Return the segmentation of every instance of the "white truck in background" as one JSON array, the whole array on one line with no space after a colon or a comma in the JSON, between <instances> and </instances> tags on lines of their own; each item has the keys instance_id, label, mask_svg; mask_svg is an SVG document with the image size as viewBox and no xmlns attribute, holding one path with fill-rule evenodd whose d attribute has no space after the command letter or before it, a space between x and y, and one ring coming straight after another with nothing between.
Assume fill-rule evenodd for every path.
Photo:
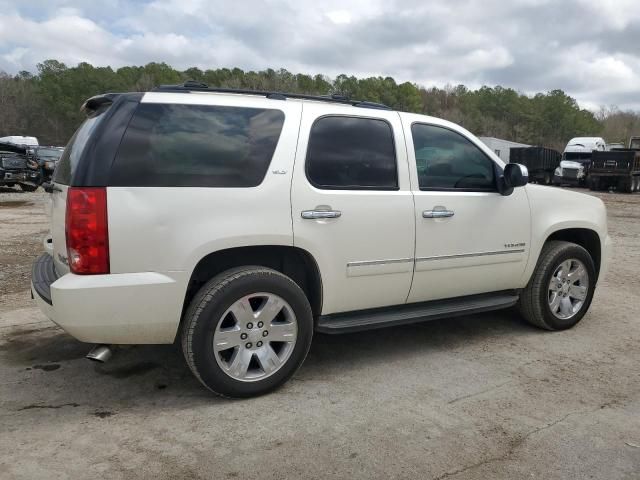
<instances>
[{"instance_id":1,"label":"white truck in background","mask_svg":"<svg viewBox=\"0 0 640 480\"><path fill-rule=\"evenodd\" d=\"M577 137L570 140L564 150L561 163L554 173L554 185L586 186L593 151L605 151L607 147L605 140L600 137Z\"/></svg>"},{"instance_id":2,"label":"white truck in background","mask_svg":"<svg viewBox=\"0 0 640 480\"><path fill-rule=\"evenodd\" d=\"M7 143L17 145L22 145L30 147L39 146L39 142L37 138L32 136L11 135L11 136L0 137L0 143Z\"/></svg>"}]
</instances>

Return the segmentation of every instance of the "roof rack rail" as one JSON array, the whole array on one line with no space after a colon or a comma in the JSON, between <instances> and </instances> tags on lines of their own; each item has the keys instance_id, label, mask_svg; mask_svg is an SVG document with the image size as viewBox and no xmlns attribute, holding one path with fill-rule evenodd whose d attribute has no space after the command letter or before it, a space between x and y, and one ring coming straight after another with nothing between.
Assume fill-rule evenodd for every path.
<instances>
[{"instance_id":1,"label":"roof rack rail","mask_svg":"<svg viewBox=\"0 0 640 480\"><path fill-rule=\"evenodd\" d=\"M244 89L210 87L205 83L188 80L182 84L172 85L161 85L153 89L154 92L183 92L188 93L192 91L201 91L221 93L239 94L263 96L270 99L279 100L286 100L286 98L321 101L335 103L345 104L357 107L390 110L391 108L383 104L374 102L355 100L350 99L345 96L337 94L328 95L324 96L293 93L278 92Z\"/></svg>"}]
</instances>

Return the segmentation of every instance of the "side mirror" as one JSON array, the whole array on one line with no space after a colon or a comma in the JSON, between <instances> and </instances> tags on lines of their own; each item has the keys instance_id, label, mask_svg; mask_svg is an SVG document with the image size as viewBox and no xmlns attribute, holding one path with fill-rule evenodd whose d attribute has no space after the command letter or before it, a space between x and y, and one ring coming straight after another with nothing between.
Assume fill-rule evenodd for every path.
<instances>
[{"instance_id":1,"label":"side mirror","mask_svg":"<svg viewBox=\"0 0 640 480\"><path fill-rule=\"evenodd\" d=\"M505 167L502 175L499 180L500 192L503 195L510 195L513 191L514 188L523 186L527 184L529 180L528 170L526 166L514 163L508 163Z\"/></svg>"}]
</instances>

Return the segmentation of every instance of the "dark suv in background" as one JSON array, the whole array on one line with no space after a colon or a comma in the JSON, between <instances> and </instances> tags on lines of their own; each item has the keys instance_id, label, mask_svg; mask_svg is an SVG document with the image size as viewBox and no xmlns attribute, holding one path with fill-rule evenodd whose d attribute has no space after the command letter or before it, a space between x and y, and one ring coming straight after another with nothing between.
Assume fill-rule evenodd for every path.
<instances>
[{"instance_id":1,"label":"dark suv in background","mask_svg":"<svg viewBox=\"0 0 640 480\"><path fill-rule=\"evenodd\" d=\"M65 147L49 146L37 146L29 149L29 153L30 159L28 163L29 167L38 171L40 180L40 183L46 182L50 182L54 171L61 157Z\"/></svg>"},{"instance_id":2,"label":"dark suv in background","mask_svg":"<svg viewBox=\"0 0 640 480\"><path fill-rule=\"evenodd\" d=\"M20 185L21 189L25 191L35 191L40 183L40 174L37 169L30 168L28 164L28 152L26 146L10 144L11 143L0 143L0 186L5 186L12 187L16 184Z\"/></svg>"}]
</instances>

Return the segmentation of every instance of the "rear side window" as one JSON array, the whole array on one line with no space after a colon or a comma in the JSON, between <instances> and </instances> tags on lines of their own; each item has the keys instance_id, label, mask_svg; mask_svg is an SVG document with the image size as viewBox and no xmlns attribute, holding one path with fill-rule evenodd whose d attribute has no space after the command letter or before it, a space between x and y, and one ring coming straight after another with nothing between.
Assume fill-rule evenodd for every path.
<instances>
[{"instance_id":1,"label":"rear side window","mask_svg":"<svg viewBox=\"0 0 640 480\"><path fill-rule=\"evenodd\" d=\"M452 190L495 191L495 163L475 145L462 135L447 128L423 124L412 124L412 131L416 160L419 184L420 190Z\"/></svg>"},{"instance_id":2,"label":"rear side window","mask_svg":"<svg viewBox=\"0 0 640 480\"><path fill-rule=\"evenodd\" d=\"M93 132L104 117L103 113L107 109L102 109L87 118L74 134L65 148L58 164L55 170L53 180L54 182L66 185L70 185L73 174L84 149Z\"/></svg>"},{"instance_id":3,"label":"rear side window","mask_svg":"<svg viewBox=\"0 0 640 480\"><path fill-rule=\"evenodd\" d=\"M281 110L216 106L142 103L138 107L125 133L110 175L109 184L113 186L253 187L259 185L264 178L278 142L284 121L284 114Z\"/></svg>"},{"instance_id":4,"label":"rear side window","mask_svg":"<svg viewBox=\"0 0 640 480\"><path fill-rule=\"evenodd\" d=\"M311 128L306 163L306 173L311 184L322 189L347 189L398 190L398 185L396 159L392 128L386 121L377 119L337 116L327 116L317 120Z\"/></svg>"}]
</instances>

